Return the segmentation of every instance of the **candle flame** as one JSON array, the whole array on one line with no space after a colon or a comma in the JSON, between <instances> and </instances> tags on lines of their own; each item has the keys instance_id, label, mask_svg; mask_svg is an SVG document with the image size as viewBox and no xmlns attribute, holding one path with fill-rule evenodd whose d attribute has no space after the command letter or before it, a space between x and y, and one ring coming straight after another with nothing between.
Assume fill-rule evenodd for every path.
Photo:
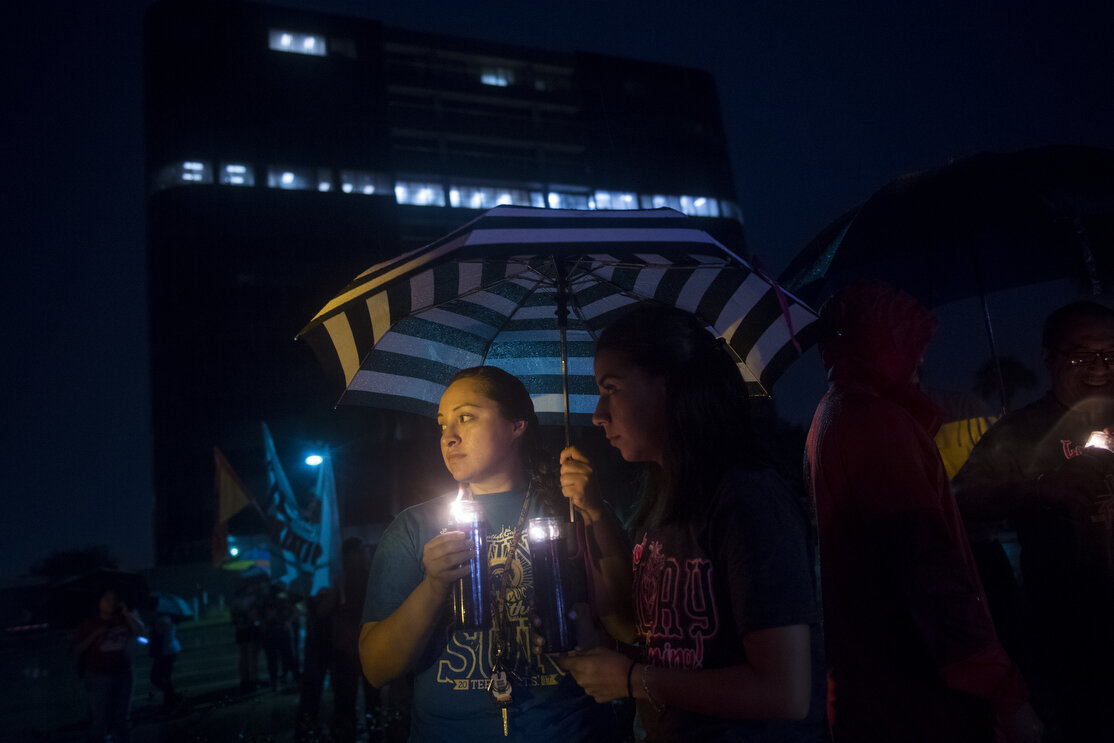
<instances>
[{"instance_id":1,"label":"candle flame","mask_svg":"<svg viewBox=\"0 0 1114 743\"><path fill-rule=\"evenodd\" d=\"M458 493L456 498L450 503L449 512L449 524L462 524L469 523L474 519L477 504L471 496L470 489L462 482L458 487ZM467 493L468 497L464 498Z\"/></svg>"},{"instance_id":2,"label":"candle flame","mask_svg":"<svg viewBox=\"0 0 1114 743\"><path fill-rule=\"evenodd\" d=\"M1094 431L1085 445L1086 447L1095 448L1100 448L1114 452L1114 435L1110 434L1105 431Z\"/></svg>"}]
</instances>

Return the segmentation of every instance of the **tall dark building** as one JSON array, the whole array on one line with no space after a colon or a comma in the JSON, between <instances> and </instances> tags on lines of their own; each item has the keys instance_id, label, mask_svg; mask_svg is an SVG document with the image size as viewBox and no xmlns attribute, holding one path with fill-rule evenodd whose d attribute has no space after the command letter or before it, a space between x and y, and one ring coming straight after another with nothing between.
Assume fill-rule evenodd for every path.
<instances>
[{"instance_id":1,"label":"tall dark building","mask_svg":"<svg viewBox=\"0 0 1114 743\"><path fill-rule=\"evenodd\" d=\"M250 484L260 488L259 420L271 424L281 453L296 454L299 443L322 439L338 447L338 486L343 523L387 521L398 506L429 495L427 483L441 467L413 459L414 439L425 440L436 464L436 431L404 416L331 408L336 397L309 350L292 338L320 307L361 270L385 258L421 246L502 202L548 208L619 209L671 206L695 217L724 243L741 252L742 231L714 80L704 72L588 53L548 51L405 31L376 22L249 3L170 1L153 5L145 22L146 161L150 190L147 202L156 501L156 550L159 563L206 559L215 508L212 484L212 447L219 446Z\"/></svg>"}]
</instances>

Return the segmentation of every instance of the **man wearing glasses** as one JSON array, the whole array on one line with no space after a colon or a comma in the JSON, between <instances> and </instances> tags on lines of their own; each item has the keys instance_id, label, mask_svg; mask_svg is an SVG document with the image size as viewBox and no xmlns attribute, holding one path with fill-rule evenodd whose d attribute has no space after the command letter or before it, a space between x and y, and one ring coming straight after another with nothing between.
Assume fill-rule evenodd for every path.
<instances>
[{"instance_id":1,"label":"man wearing glasses","mask_svg":"<svg viewBox=\"0 0 1114 743\"><path fill-rule=\"evenodd\" d=\"M1114 452L1087 446L1093 432L1114 429L1114 310L1093 302L1076 302L1056 310L1047 318L1042 337L1042 355L1052 378L1051 390L1043 398L1002 418L978 443L952 483L967 526L996 624L1011 656L1018 659L1030 682L1034 706L1046 726L1046 741L1114 741L1114 716L1108 711L1114 695ZM1016 586L1001 544L994 536L1015 531L1020 549L1021 586Z\"/></svg>"}]
</instances>

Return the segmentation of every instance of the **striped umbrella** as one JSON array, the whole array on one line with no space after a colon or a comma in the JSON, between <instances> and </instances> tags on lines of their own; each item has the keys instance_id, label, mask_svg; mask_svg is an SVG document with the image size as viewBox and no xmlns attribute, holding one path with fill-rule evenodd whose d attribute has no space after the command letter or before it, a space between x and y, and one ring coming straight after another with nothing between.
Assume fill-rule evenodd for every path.
<instances>
[{"instance_id":1,"label":"striped umbrella","mask_svg":"<svg viewBox=\"0 0 1114 743\"><path fill-rule=\"evenodd\" d=\"M435 416L439 400L454 372L483 363L501 367L525 382L542 424L571 424L590 424L597 397L592 364L594 339L611 320L641 301L668 304L693 312L735 352L740 370L753 393L764 394L811 338L816 314L798 299L786 294L682 214L670 209L615 211L557 210L499 206L432 244L367 269L324 307L298 335L309 342L322 362L346 383L339 403L356 403Z\"/></svg>"}]
</instances>

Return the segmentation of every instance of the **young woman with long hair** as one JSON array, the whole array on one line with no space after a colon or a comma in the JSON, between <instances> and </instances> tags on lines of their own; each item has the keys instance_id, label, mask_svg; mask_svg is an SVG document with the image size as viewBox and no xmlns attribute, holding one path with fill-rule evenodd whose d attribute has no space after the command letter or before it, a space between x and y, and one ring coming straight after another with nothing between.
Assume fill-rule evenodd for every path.
<instances>
[{"instance_id":1,"label":"young woman with long hair","mask_svg":"<svg viewBox=\"0 0 1114 743\"><path fill-rule=\"evenodd\" d=\"M490 741L505 739L526 741L590 741L614 738L615 714L609 706L594 703L552 658L532 649L529 599L532 589L532 565L526 530L529 517L569 514L560 492L556 463L546 464L532 401L520 380L496 367L477 367L458 372L442 395L437 417L444 463L462 489L405 510L390 524L377 548L371 568L360 640L361 662L366 676L376 688L409 673L415 676L410 741ZM452 584L471 573L474 545L465 533L449 526L451 504L459 497L472 498L482 510L487 533L491 620L489 629L454 628L448 609ZM511 695L506 715L489 687L499 672L506 673Z\"/></svg>"},{"instance_id":2,"label":"young woman with long hair","mask_svg":"<svg viewBox=\"0 0 1114 743\"><path fill-rule=\"evenodd\" d=\"M595 372L600 398L593 418L626 461L646 463L650 482L634 521L633 600L636 621L617 639L638 644L636 658L601 648L560 658L582 687L600 702L629 696L638 700L638 724L649 741L819 740L823 730L821 706L813 698L813 687L823 676L812 652L817 620L816 591L805 500L776 471L751 425L746 387L730 354L691 314L676 309L643 307L629 312L606 329L596 344ZM562 474L578 485L565 490L582 509L598 500L590 463L576 456Z\"/></svg>"}]
</instances>

